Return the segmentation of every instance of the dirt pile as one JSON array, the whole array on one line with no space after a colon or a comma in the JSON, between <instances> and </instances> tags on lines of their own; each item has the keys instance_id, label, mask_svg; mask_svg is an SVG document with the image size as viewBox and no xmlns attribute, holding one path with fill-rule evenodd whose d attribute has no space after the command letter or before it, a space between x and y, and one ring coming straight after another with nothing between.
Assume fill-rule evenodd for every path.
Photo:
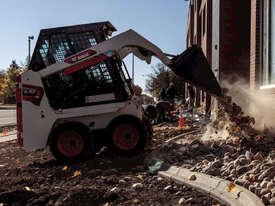
<instances>
[{"instance_id":1,"label":"dirt pile","mask_svg":"<svg viewBox=\"0 0 275 206\"><path fill-rule=\"evenodd\" d=\"M148 173L148 169L144 164L145 158L151 151L147 151L136 156L127 158L119 156L105 149L93 159L88 161L68 165L55 161L48 150L40 150L32 152L27 152L23 150L14 142L8 142L0 143L0 205L6 206L33 205L33 206L42 205L66 206L70 205L98 205L102 206L121 205L203 205L211 206L216 205L222 205L208 196L190 188Z\"/></svg>"},{"instance_id":2,"label":"dirt pile","mask_svg":"<svg viewBox=\"0 0 275 206\"><path fill-rule=\"evenodd\" d=\"M235 103L231 103L229 96L227 101L223 101L216 112L217 119L206 126L200 133L184 136L183 139L168 145L162 147L155 154L157 157L172 165L181 166L196 171L223 178L245 187L262 199L266 205L272 205L275 201L275 138L266 130L259 130L255 129L255 119L243 113L242 108Z\"/></svg>"},{"instance_id":3,"label":"dirt pile","mask_svg":"<svg viewBox=\"0 0 275 206\"><path fill-rule=\"evenodd\" d=\"M262 152L263 147L257 147L248 149L237 142L230 139L226 140L216 140L202 141L201 138L204 134L196 133L189 136L183 137L184 139L162 147L157 151L154 152L154 156L169 164L178 166L211 175L220 177L245 187L262 199L266 205L271 205L271 203L275 201L275 145L266 152Z\"/></svg>"},{"instance_id":4,"label":"dirt pile","mask_svg":"<svg viewBox=\"0 0 275 206\"><path fill-rule=\"evenodd\" d=\"M225 140L232 141L237 144L239 144L247 149L252 148L255 150L261 151L267 154L269 153L275 142L274 135L267 129L263 130L259 130L255 129L255 125L256 121L255 118L247 115L243 112L242 108L232 101L232 97L227 96L225 101L221 101L216 111L216 119L213 121L206 127L204 135L201 139L208 140Z\"/></svg>"}]
</instances>

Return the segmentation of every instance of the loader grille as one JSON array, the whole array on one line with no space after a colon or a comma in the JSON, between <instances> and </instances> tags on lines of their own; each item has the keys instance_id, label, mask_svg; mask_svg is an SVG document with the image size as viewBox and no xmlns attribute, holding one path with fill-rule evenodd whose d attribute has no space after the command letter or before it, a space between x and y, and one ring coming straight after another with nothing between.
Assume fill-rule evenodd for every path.
<instances>
[{"instance_id":1,"label":"loader grille","mask_svg":"<svg viewBox=\"0 0 275 206\"><path fill-rule=\"evenodd\" d=\"M84 33L73 34L69 34L67 35L62 33L53 35L52 36L47 38L47 37L43 40L39 50L39 52L42 58L45 65L47 66L53 64L57 62L61 62L66 58L74 54L84 50L88 48L97 44L96 40L92 32L86 32Z\"/></svg>"}]
</instances>

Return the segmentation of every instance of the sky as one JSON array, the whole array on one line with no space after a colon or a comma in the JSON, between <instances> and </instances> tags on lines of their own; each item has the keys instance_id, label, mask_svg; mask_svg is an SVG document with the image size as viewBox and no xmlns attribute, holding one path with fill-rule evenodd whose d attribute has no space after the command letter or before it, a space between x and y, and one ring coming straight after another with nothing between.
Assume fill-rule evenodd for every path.
<instances>
[{"instance_id":1,"label":"sky","mask_svg":"<svg viewBox=\"0 0 275 206\"><path fill-rule=\"evenodd\" d=\"M131 28L152 42L164 51L165 53L178 54L186 49L186 30L188 14L188 1L182 0L113 0L49 0L45 1L39 0L2 0L0 8L0 69L7 69L13 59L18 63L25 62L28 53L28 36L33 35L34 39L31 44L31 55L35 45L40 29L89 23L104 21L109 21L115 26L118 31L112 34L114 36ZM152 70L152 66L159 62L158 59L153 59L150 65L135 58L135 83L145 89L145 81L146 77ZM129 56L124 59L131 75L132 62L133 57Z\"/></svg>"}]
</instances>

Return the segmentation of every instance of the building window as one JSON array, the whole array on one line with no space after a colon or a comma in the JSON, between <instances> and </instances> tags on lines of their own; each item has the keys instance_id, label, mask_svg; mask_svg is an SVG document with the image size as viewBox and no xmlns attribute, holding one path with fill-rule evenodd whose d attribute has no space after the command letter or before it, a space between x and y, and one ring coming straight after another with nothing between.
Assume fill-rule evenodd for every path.
<instances>
[{"instance_id":1,"label":"building window","mask_svg":"<svg viewBox=\"0 0 275 206\"><path fill-rule=\"evenodd\" d=\"M201 34L202 36L201 31L201 15L198 16L198 20L197 25L198 23L197 32L197 42L198 46L201 46L201 41L202 37Z\"/></svg>"},{"instance_id":2,"label":"building window","mask_svg":"<svg viewBox=\"0 0 275 206\"><path fill-rule=\"evenodd\" d=\"M201 13L202 21L201 19L202 23L202 35L204 36L205 35L206 27L206 6L204 6L202 10L202 15Z\"/></svg>"},{"instance_id":3,"label":"building window","mask_svg":"<svg viewBox=\"0 0 275 206\"><path fill-rule=\"evenodd\" d=\"M199 12L201 5L201 0L198 0L197 4L197 8Z\"/></svg>"},{"instance_id":4,"label":"building window","mask_svg":"<svg viewBox=\"0 0 275 206\"><path fill-rule=\"evenodd\" d=\"M262 50L263 55L263 59L262 80L262 84L263 86L273 84L275 84L275 0L265 0L267 1L263 1L263 43L262 47L263 51Z\"/></svg>"},{"instance_id":5,"label":"building window","mask_svg":"<svg viewBox=\"0 0 275 206\"><path fill-rule=\"evenodd\" d=\"M204 32L203 34L204 26L204 16L202 12L201 14L201 32L202 30L201 35L201 39L203 39L203 38Z\"/></svg>"}]
</instances>

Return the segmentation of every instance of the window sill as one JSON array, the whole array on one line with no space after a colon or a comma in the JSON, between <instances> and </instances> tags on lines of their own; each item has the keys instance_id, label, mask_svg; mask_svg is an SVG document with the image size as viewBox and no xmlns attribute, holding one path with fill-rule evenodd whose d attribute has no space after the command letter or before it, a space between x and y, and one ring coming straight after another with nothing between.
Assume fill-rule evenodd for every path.
<instances>
[{"instance_id":1,"label":"window sill","mask_svg":"<svg viewBox=\"0 0 275 206\"><path fill-rule=\"evenodd\" d=\"M260 90L270 89L275 88L275 84L269 84L271 85L260 86Z\"/></svg>"},{"instance_id":2,"label":"window sill","mask_svg":"<svg viewBox=\"0 0 275 206\"><path fill-rule=\"evenodd\" d=\"M275 95L275 84L269 84L271 85L260 86L259 91L258 89L259 94L268 95Z\"/></svg>"}]
</instances>

